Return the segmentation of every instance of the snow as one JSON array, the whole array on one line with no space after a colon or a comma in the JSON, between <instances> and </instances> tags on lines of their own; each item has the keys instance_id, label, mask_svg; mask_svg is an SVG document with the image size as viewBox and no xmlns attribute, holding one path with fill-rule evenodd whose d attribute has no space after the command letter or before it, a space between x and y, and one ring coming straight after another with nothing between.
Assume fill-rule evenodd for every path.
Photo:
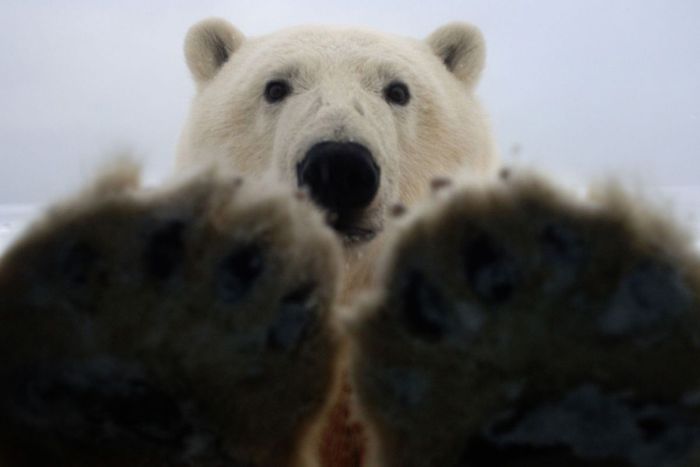
<instances>
[{"instance_id":1,"label":"snow","mask_svg":"<svg viewBox=\"0 0 700 467\"><path fill-rule=\"evenodd\" d=\"M41 211L38 206L32 205L4 204L6 205L0 205L0 252L4 251L8 246L24 229L32 220L38 216Z\"/></svg>"}]
</instances>

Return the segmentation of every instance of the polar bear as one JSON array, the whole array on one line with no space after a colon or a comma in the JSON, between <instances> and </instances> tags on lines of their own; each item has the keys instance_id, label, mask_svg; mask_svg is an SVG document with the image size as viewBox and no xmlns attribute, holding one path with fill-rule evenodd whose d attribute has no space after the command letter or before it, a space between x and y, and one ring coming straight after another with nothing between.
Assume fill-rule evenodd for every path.
<instances>
[{"instance_id":1,"label":"polar bear","mask_svg":"<svg viewBox=\"0 0 700 467\"><path fill-rule=\"evenodd\" d=\"M267 178L290 187L305 187L317 205L327 212L331 225L344 241L347 270L343 286L343 300L349 303L368 280L383 239L374 238L384 230L391 207L409 205L424 197L432 179L463 171L484 179L496 166L496 155L486 115L474 93L485 62L485 43L478 29L466 23L452 23L438 29L423 41L355 28L297 27L250 40L224 19L208 19L190 28L185 43L186 61L198 88L178 147L178 171L202 165L220 164L252 178Z\"/></svg>"},{"instance_id":2,"label":"polar bear","mask_svg":"<svg viewBox=\"0 0 700 467\"><path fill-rule=\"evenodd\" d=\"M187 62L198 87L178 150L178 167L182 169L201 164L219 163L251 177L269 177L290 187L306 186L315 202L333 216L332 225L349 243L369 240L382 230L391 207L397 203L410 204L423 197L431 179L465 170L483 177L496 166L496 156L486 116L474 93L485 59L484 41L478 29L465 23L452 23L436 30L425 42L355 28L299 27L248 40L225 20L213 19L196 24L188 33L185 46Z\"/></svg>"},{"instance_id":3,"label":"polar bear","mask_svg":"<svg viewBox=\"0 0 700 467\"><path fill-rule=\"evenodd\" d=\"M612 186L585 200L569 194L537 175L496 170L496 158L486 119L473 93L484 64L484 41L474 26L449 24L421 41L356 29L308 27L247 39L225 20L207 20L194 26L186 38L186 57L198 88L178 151L179 176L160 190L141 190L135 166L119 164L71 200L53 207L0 258L0 466L209 466L303 467L545 466L694 467L700 464L700 365L700 262L688 236L675 220ZM339 411L351 414L356 425L334 426ZM472 180L449 183L441 176L468 173ZM376 274L358 281L352 273L365 267ZM368 288L354 297L358 283ZM348 450L348 438L360 447Z\"/></svg>"}]
</instances>

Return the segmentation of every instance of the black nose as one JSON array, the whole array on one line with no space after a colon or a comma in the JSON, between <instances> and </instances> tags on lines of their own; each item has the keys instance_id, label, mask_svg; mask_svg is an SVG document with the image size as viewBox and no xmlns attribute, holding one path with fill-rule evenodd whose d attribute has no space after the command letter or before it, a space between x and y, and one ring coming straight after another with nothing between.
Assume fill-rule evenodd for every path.
<instances>
[{"instance_id":1,"label":"black nose","mask_svg":"<svg viewBox=\"0 0 700 467\"><path fill-rule=\"evenodd\" d=\"M378 190L380 181L380 170L373 158L371 153L365 146L354 143L325 142L314 145L308 152L305 157L297 166L297 174L299 186L308 186L312 197L319 205L332 211L345 211L367 207L373 200Z\"/></svg>"}]
</instances>

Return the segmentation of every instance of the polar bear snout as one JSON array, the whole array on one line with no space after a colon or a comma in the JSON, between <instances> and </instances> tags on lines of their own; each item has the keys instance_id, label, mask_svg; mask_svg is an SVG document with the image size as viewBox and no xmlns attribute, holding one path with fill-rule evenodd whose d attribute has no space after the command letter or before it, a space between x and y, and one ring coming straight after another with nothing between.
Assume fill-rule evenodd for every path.
<instances>
[{"instance_id":1,"label":"polar bear snout","mask_svg":"<svg viewBox=\"0 0 700 467\"><path fill-rule=\"evenodd\" d=\"M323 208L331 212L341 215L366 208L370 205L378 193L380 184L380 169L368 148L360 144L348 142L323 142L316 144L309 149L303 159L297 165L297 180L300 187L308 187L313 200Z\"/></svg>"}]
</instances>

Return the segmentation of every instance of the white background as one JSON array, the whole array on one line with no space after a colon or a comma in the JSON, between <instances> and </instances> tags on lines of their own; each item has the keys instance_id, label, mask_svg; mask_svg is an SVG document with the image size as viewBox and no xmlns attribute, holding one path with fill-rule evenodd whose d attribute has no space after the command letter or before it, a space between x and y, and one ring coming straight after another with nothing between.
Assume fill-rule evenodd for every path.
<instances>
[{"instance_id":1,"label":"white background","mask_svg":"<svg viewBox=\"0 0 700 467\"><path fill-rule=\"evenodd\" d=\"M444 23L456 20L471 21L481 27L488 41L488 63L479 92L493 118L494 130L504 159L584 181L612 174L672 193L685 213L700 205L700 5L697 0L577 0L383 1L379 0L332 3L325 1L206 1L189 2L158 0L50 1L4 0L0 12L0 205L40 204L78 188L115 152L129 149L144 163L149 180L162 179L170 169L175 146L193 89L182 55L182 42L188 26L207 16L223 16L249 35L265 34L286 26L307 23L356 24L421 38ZM0 236L9 229L0 214ZM18 217L4 208L4 219Z\"/></svg>"}]
</instances>

